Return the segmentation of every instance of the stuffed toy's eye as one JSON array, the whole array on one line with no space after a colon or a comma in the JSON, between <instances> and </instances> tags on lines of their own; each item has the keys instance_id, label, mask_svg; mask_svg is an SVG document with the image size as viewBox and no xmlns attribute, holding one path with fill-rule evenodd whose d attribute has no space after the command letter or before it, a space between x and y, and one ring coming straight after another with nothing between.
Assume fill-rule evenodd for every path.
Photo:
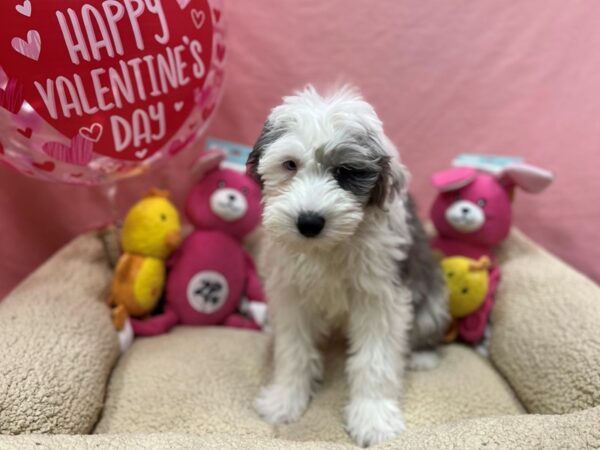
<instances>
[{"instance_id":1,"label":"stuffed toy's eye","mask_svg":"<svg viewBox=\"0 0 600 450\"><path fill-rule=\"evenodd\" d=\"M249 189L246 187L242 187L242 189L241 190L244 195L247 195L249 193Z\"/></svg>"},{"instance_id":2,"label":"stuffed toy's eye","mask_svg":"<svg viewBox=\"0 0 600 450\"><path fill-rule=\"evenodd\" d=\"M481 207L485 207L487 203L487 201L485 199L481 198L477 201L477 204Z\"/></svg>"},{"instance_id":3,"label":"stuffed toy's eye","mask_svg":"<svg viewBox=\"0 0 600 450\"><path fill-rule=\"evenodd\" d=\"M162 221L166 221L167 219L166 213L165 215L163 212L160 216L160 218Z\"/></svg>"},{"instance_id":4,"label":"stuffed toy's eye","mask_svg":"<svg viewBox=\"0 0 600 450\"><path fill-rule=\"evenodd\" d=\"M297 169L297 165L295 161L291 160L286 160L282 165L283 168L288 171L296 171Z\"/></svg>"},{"instance_id":5,"label":"stuffed toy's eye","mask_svg":"<svg viewBox=\"0 0 600 450\"><path fill-rule=\"evenodd\" d=\"M224 180L219 180L217 184L217 185L219 188L223 188L227 185L226 184Z\"/></svg>"}]
</instances>

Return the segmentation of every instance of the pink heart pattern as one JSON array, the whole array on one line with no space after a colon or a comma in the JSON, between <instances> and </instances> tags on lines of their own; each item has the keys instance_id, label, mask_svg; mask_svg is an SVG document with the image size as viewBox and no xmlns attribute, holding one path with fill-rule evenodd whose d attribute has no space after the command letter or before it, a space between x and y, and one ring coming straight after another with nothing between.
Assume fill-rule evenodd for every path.
<instances>
[{"instance_id":1,"label":"pink heart pattern","mask_svg":"<svg viewBox=\"0 0 600 450\"><path fill-rule=\"evenodd\" d=\"M200 106L203 106L208 100L209 99L212 92L212 88L209 84L209 86L207 86L202 89L195 89L194 94L194 99L196 104Z\"/></svg>"},{"instance_id":2,"label":"pink heart pattern","mask_svg":"<svg viewBox=\"0 0 600 450\"><path fill-rule=\"evenodd\" d=\"M208 119L212 114L216 107L216 103L211 106L206 108L202 111L202 117L203 121L207 121Z\"/></svg>"},{"instance_id":3,"label":"pink heart pattern","mask_svg":"<svg viewBox=\"0 0 600 450\"><path fill-rule=\"evenodd\" d=\"M215 9L213 10L215 21L215 22L219 22L221 15L221 11L217 9Z\"/></svg>"},{"instance_id":4,"label":"pink heart pattern","mask_svg":"<svg viewBox=\"0 0 600 450\"><path fill-rule=\"evenodd\" d=\"M23 101L23 87L22 83L15 79L9 79L5 89L0 89L0 107L2 107L14 114L16 114L20 111Z\"/></svg>"},{"instance_id":5,"label":"pink heart pattern","mask_svg":"<svg viewBox=\"0 0 600 450\"><path fill-rule=\"evenodd\" d=\"M32 135L33 130L30 128L28 127L23 129L19 128L16 130L27 139L30 139Z\"/></svg>"},{"instance_id":6,"label":"pink heart pattern","mask_svg":"<svg viewBox=\"0 0 600 450\"><path fill-rule=\"evenodd\" d=\"M71 142L69 146L58 142L47 142L42 147L43 151L49 156L56 160L80 166L85 166L92 160L93 154L93 143L80 135L76 135Z\"/></svg>"},{"instance_id":7,"label":"pink heart pattern","mask_svg":"<svg viewBox=\"0 0 600 450\"><path fill-rule=\"evenodd\" d=\"M216 55L219 62L223 62L223 61L225 57L226 48L224 44L220 42L218 42L216 48Z\"/></svg>"},{"instance_id":8,"label":"pink heart pattern","mask_svg":"<svg viewBox=\"0 0 600 450\"><path fill-rule=\"evenodd\" d=\"M32 162L32 166L43 171L48 172L53 172L55 168L55 164L51 161L46 161L42 163Z\"/></svg>"},{"instance_id":9,"label":"pink heart pattern","mask_svg":"<svg viewBox=\"0 0 600 450\"><path fill-rule=\"evenodd\" d=\"M20 54L32 60L37 61L39 58L41 50L41 40L40 36L38 32L34 30L30 30L27 35L27 42L21 38L17 37L13 38L11 42L12 48Z\"/></svg>"}]
</instances>

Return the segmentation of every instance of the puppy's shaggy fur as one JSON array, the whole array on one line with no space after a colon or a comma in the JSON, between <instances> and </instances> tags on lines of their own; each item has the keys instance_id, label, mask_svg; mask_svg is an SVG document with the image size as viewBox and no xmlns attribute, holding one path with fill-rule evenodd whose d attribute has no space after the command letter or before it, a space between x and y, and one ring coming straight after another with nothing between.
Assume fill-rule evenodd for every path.
<instances>
[{"instance_id":1,"label":"puppy's shaggy fur","mask_svg":"<svg viewBox=\"0 0 600 450\"><path fill-rule=\"evenodd\" d=\"M258 396L255 406L260 415L270 423L286 423L298 419L306 409L315 387L322 376L322 360L315 344L337 327L346 331L349 341L347 371L350 399L345 411L346 429L359 445L373 445L389 439L405 429L399 402L406 359L411 349L431 349L438 343L447 323L446 295L442 274L432 254L407 192L408 175L373 108L353 89L345 88L323 97L310 86L303 91L284 99L283 104L273 109L248 161L248 170L263 187L265 240L262 266L275 336L273 381ZM431 351L417 354L411 361L418 367L435 366L437 355Z\"/></svg>"}]
</instances>

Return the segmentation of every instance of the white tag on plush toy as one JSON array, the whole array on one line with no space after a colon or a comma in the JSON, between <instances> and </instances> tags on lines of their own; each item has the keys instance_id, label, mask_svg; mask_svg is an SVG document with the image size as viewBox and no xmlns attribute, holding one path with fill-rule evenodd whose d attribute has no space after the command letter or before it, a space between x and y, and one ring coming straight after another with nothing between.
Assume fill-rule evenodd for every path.
<instances>
[{"instance_id":1,"label":"white tag on plush toy","mask_svg":"<svg viewBox=\"0 0 600 450\"><path fill-rule=\"evenodd\" d=\"M207 139L205 146L205 151L209 152L214 151L219 151L225 153L225 158L221 163L221 167L244 172L246 171L246 162L252 149L251 147L238 143L217 139L211 139Z\"/></svg>"},{"instance_id":2,"label":"white tag on plush toy","mask_svg":"<svg viewBox=\"0 0 600 450\"><path fill-rule=\"evenodd\" d=\"M133 329L131 323L129 319L127 319L122 330L118 332L119 343L121 354L123 353L132 345L134 337Z\"/></svg>"},{"instance_id":3,"label":"white tag on plush toy","mask_svg":"<svg viewBox=\"0 0 600 450\"><path fill-rule=\"evenodd\" d=\"M249 301L248 304L250 314L257 324L264 327L267 322L268 317L267 312L267 307L266 303L262 302L253 301Z\"/></svg>"},{"instance_id":4,"label":"white tag on plush toy","mask_svg":"<svg viewBox=\"0 0 600 450\"><path fill-rule=\"evenodd\" d=\"M250 318L254 320L256 324L263 328L266 326L268 319L267 304L263 302L249 300L244 298L241 303L239 309L241 313Z\"/></svg>"},{"instance_id":5,"label":"white tag on plush toy","mask_svg":"<svg viewBox=\"0 0 600 450\"><path fill-rule=\"evenodd\" d=\"M523 163L524 159L522 157L512 156L491 155L475 154L459 154L452 162L453 167L469 167L498 175L507 167Z\"/></svg>"}]
</instances>

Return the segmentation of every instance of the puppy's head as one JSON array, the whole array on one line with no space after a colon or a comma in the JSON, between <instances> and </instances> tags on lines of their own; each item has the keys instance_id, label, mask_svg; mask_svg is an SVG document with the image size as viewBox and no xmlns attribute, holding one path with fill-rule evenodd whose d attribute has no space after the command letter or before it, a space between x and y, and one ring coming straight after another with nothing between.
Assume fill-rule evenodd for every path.
<instances>
[{"instance_id":1,"label":"puppy's head","mask_svg":"<svg viewBox=\"0 0 600 450\"><path fill-rule=\"evenodd\" d=\"M248 160L248 172L262 185L264 205L263 223L266 230L281 243L303 249L319 248L328 249L353 236L369 211L385 210L388 202L405 189L407 177L403 166L398 162L396 150L384 134L381 122L372 107L352 88L344 88L330 95L322 96L310 86L293 96L286 97L281 105L273 109Z\"/></svg>"}]
</instances>

